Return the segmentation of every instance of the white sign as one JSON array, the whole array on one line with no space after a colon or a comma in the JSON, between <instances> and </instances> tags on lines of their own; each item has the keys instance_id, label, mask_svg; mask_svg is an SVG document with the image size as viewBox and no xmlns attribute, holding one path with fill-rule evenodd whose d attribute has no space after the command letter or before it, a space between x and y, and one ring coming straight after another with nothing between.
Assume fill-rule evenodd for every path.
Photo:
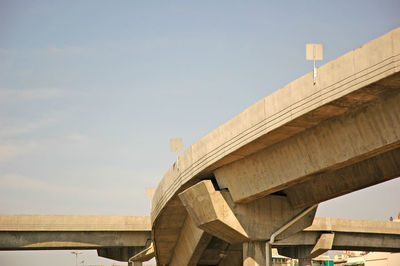
<instances>
[{"instance_id":1,"label":"white sign","mask_svg":"<svg viewBox=\"0 0 400 266\"><path fill-rule=\"evenodd\" d=\"M182 142L182 138L173 138L175 139L170 139L170 150L173 152L181 151L183 148Z\"/></svg>"},{"instance_id":2,"label":"white sign","mask_svg":"<svg viewBox=\"0 0 400 266\"><path fill-rule=\"evenodd\" d=\"M322 60L323 58L323 45L321 44L306 44L306 60Z\"/></svg>"}]
</instances>

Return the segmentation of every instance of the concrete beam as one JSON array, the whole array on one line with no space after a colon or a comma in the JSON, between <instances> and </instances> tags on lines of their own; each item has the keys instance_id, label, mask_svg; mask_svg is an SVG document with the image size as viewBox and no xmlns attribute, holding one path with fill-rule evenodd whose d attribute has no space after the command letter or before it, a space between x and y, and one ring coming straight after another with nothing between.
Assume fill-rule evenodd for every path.
<instances>
[{"instance_id":1,"label":"concrete beam","mask_svg":"<svg viewBox=\"0 0 400 266\"><path fill-rule=\"evenodd\" d=\"M304 229L305 232L317 231L334 232L355 233L376 234L387 235L391 234L396 235L400 235L400 222L394 222L378 220L367 220L353 219L331 218L325 218L319 217L314 219L312 225Z\"/></svg>"},{"instance_id":2,"label":"concrete beam","mask_svg":"<svg viewBox=\"0 0 400 266\"><path fill-rule=\"evenodd\" d=\"M313 248L316 250L321 249L328 249L330 245L332 250L349 250L372 251L400 252L400 223L396 222L368 220L337 219L335 218L315 218L313 225L300 232L279 240L272 245L276 247L309 246L311 253ZM322 236L331 234L335 236L325 237ZM327 240L327 243L320 242Z\"/></svg>"},{"instance_id":3,"label":"concrete beam","mask_svg":"<svg viewBox=\"0 0 400 266\"><path fill-rule=\"evenodd\" d=\"M150 217L116 216L89 216L67 215L0 215L0 250L52 250L75 249L96 249L99 255L105 257L121 261L128 261L128 259L145 248L146 244L151 237Z\"/></svg>"},{"instance_id":4,"label":"concrete beam","mask_svg":"<svg viewBox=\"0 0 400 266\"><path fill-rule=\"evenodd\" d=\"M150 231L151 229L150 217L146 216L106 216L84 215L42 215L20 214L0 214L0 231L64 231L142 231Z\"/></svg>"},{"instance_id":5,"label":"concrete beam","mask_svg":"<svg viewBox=\"0 0 400 266\"><path fill-rule=\"evenodd\" d=\"M153 258L154 258L155 254L153 244L151 243L149 247L136 254L128 260L130 261L128 262L140 262L147 261Z\"/></svg>"},{"instance_id":6,"label":"concrete beam","mask_svg":"<svg viewBox=\"0 0 400 266\"><path fill-rule=\"evenodd\" d=\"M325 233L321 235L314 247L311 251L310 253L310 257L314 258L332 249L334 237L334 233Z\"/></svg>"},{"instance_id":7,"label":"concrete beam","mask_svg":"<svg viewBox=\"0 0 400 266\"><path fill-rule=\"evenodd\" d=\"M332 246L331 250L348 250L365 251L388 252L400 252L400 235L384 235L380 234L358 233L341 233L335 232L335 237ZM274 243L273 247L287 247L303 245L309 246L312 249L315 245L321 234L321 232L301 232L287 238Z\"/></svg>"},{"instance_id":8,"label":"concrete beam","mask_svg":"<svg viewBox=\"0 0 400 266\"><path fill-rule=\"evenodd\" d=\"M374 101L366 106L352 111L341 116L327 120L314 127L304 131L290 138L251 155L215 170L214 173L220 187L229 189L234 202L248 202L253 200L287 188L303 181L310 180L314 175L335 170L358 163L370 158L390 151L400 146L400 91L396 89L378 100ZM341 191L337 190L330 194L330 198L339 193L344 193L365 187L370 184L371 180L365 180L358 176L359 180L353 185L352 180L346 183L347 187ZM373 182L378 183L389 178L381 174L375 177ZM317 198L313 201L321 201L322 199ZM400 174L396 171L395 176Z\"/></svg>"},{"instance_id":9,"label":"concrete beam","mask_svg":"<svg viewBox=\"0 0 400 266\"><path fill-rule=\"evenodd\" d=\"M224 197L220 191L216 191L211 181L209 180L204 180L191 187L179 194L180 198L196 225L203 230L228 242L229 243L234 243L246 241L248 239L248 235L235 215L229 202Z\"/></svg>"},{"instance_id":10,"label":"concrete beam","mask_svg":"<svg viewBox=\"0 0 400 266\"><path fill-rule=\"evenodd\" d=\"M298 134L318 125L324 121L340 116L352 110L358 109L371 102L376 100L387 93L400 88L400 29L396 29L320 67L317 84L312 86L312 73L308 73L259 101L213 131L192 145L179 156L179 160L167 171L156 190L152 203L153 237L158 264L168 264L172 254L187 212L184 207L175 205L179 193L205 178L212 178L214 171L260 151L287 141ZM291 168L298 165L285 161L284 167ZM274 182L266 173L265 182ZM248 186L253 186L251 178L244 176L249 182ZM254 195L258 197L264 195Z\"/></svg>"},{"instance_id":11,"label":"concrete beam","mask_svg":"<svg viewBox=\"0 0 400 266\"><path fill-rule=\"evenodd\" d=\"M311 179L305 181L294 185L284 190L293 206L298 207L304 207L339 196L343 195L352 191L377 184L397 177L400 172L400 163L398 159L400 156L400 148L395 149L343 168L314 175Z\"/></svg>"},{"instance_id":12,"label":"concrete beam","mask_svg":"<svg viewBox=\"0 0 400 266\"><path fill-rule=\"evenodd\" d=\"M173 256L169 265L172 266L179 266L183 265L192 266L196 266L199 259L205 249L211 240L212 236L197 227L192 220L190 216L187 216L185 223L182 229L177 243L175 247Z\"/></svg>"},{"instance_id":13,"label":"concrete beam","mask_svg":"<svg viewBox=\"0 0 400 266\"><path fill-rule=\"evenodd\" d=\"M63 249L96 249L102 247L113 247L117 248L124 247L130 247L135 246L144 247L148 239L151 239L151 232L112 232L72 232L64 231L66 232L26 231L18 232L20 231L0 232L0 250L40 250Z\"/></svg>"},{"instance_id":14,"label":"concrete beam","mask_svg":"<svg viewBox=\"0 0 400 266\"><path fill-rule=\"evenodd\" d=\"M293 208L286 197L280 196L271 196L257 200L247 204L235 204L231 198L228 191L216 191L210 180L204 180L191 187L179 194L180 197L189 214L197 226L212 235L224 240L229 243L241 243L250 240L266 240L270 239L271 235L303 211L303 208ZM277 237L278 239L302 230L312 224L316 210L315 208L288 228Z\"/></svg>"}]
</instances>

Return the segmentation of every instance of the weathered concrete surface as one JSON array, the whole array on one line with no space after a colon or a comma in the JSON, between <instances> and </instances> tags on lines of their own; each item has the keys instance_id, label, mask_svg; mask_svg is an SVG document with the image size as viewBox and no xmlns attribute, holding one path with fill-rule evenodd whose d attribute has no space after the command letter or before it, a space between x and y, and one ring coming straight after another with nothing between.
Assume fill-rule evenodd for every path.
<instances>
[{"instance_id":1,"label":"weathered concrete surface","mask_svg":"<svg viewBox=\"0 0 400 266\"><path fill-rule=\"evenodd\" d=\"M152 238L150 230L148 231L138 232L120 231L87 231L83 232L75 231L32 231L0 231L0 250L27 250L66 249L96 249L102 247L122 247L145 246L147 240Z\"/></svg>"},{"instance_id":2,"label":"weathered concrete surface","mask_svg":"<svg viewBox=\"0 0 400 266\"><path fill-rule=\"evenodd\" d=\"M328 218L315 218L313 224L301 232L292 235L288 237L279 239L270 246L280 250L283 255L302 259L302 263L307 263L321 252L328 249L337 250L383 251L400 252L400 223L385 221L359 220ZM198 264L201 265L243 265L243 250L242 244L231 244L215 237L212 240L200 258ZM243 245L248 245L248 243L244 243Z\"/></svg>"},{"instance_id":3,"label":"weathered concrete surface","mask_svg":"<svg viewBox=\"0 0 400 266\"><path fill-rule=\"evenodd\" d=\"M152 242L149 247L143 250L135 255L129 259L129 262L140 262L147 261L153 258L154 258L154 248Z\"/></svg>"},{"instance_id":4,"label":"weathered concrete surface","mask_svg":"<svg viewBox=\"0 0 400 266\"><path fill-rule=\"evenodd\" d=\"M377 220L364 220L352 219L330 218L315 218L311 226L308 227L303 230L304 232L319 231L351 233L381 234L387 235L391 234L396 235L400 235L400 222L393 222Z\"/></svg>"},{"instance_id":5,"label":"weathered concrete surface","mask_svg":"<svg viewBox=\"0 0 400 266\"><path fill-rule=\"evenodd\" d=\"M185 219L188 214L177 195L202 180L216 178L216 186L220 189L227 189L236 204L247 204L275 193L286 197L295 208L305 207L355 190L400 176L398 154L400 143L400 114L399 110L400 76L400 29L396 29L320 67L316 86L313 86L312 73L307 74L261 100L204 137L186 150L169 170L158 186L152 201L152 222L154 245L158 264L169 264ZM311 192L303 201L304 188L309 188Z\"/></svg>"},{"instance_id":6,"label":"weathered concrete surface","mask_svg":"<svg viewBox=\"0 0 400 266\"><path fill-rule=\"evenodd\" d=\"M121 261L126 261L131 257L145 248L146 244L151 240L151 234L150 217L116 216L88 216L66 215L0 215L0 250L39 250L62 249L97 249L99 256L105 257Z\"/></svg>"},{"instance_id":7,"label":"weathered concrete surface","mask_svg":"<svg viewBox=\"0 0 400 266\"><path fill-rule=\"evenodd\" d=\"M334 233L323 233L319 238L316 243L314 247L311 251L309 256L313 258L323 254L324 253L332 249L334 237Z\"/></svg>"},{"instance_id":8,"label":"weathered concrete surface","mask_svg":"<svg viewBox=\"0 0 400 266\"><path fill-rule=\"evenodd\" d=\"M213 235L230 243L234 243L236 242L240 243L247 240L249 236L236 216L232 208L233 207L224 197L220 191L215 191L212 182L209 180L205 180L182 192L179 196L188 211L189 215L194 221L195 225Z\"/></svg>"},{"instance_id":9,"label":"weathered concrete surface","mask_svg":"<svg viewBox=\"0 0 400 266\"><path fill-rule=\"evenodd\" d=\"M327 120L312 128L302 132L285 141L276 144L216 170L215 174L220 188L228 188L235 202L246 202L279 191L284 190L295 206L299 206L305 191L293 186L306 180L313 180L306 183L315 185L312 193L313 198L306 202L318 202L368 186L397 176L400 172L400 164L397 153L390 157L388 152L400 146L400 96L399 91L394 91L386 96L367 105L361 109L356 109L343 116ZM346 173L350 172L352 176L346 175L346 179L336 171L343 172L342 168L347 166ZM354 165L366 159L370 159L364 168ZM330 185L331 190L321 190L320 184ZM342 183L331 182L340 175ZM316 173L322 175L317 178L313 178ZM384 173L376 173L382 169L384 169ZM379 155L386 158L380 159ZM315 191L321 191L318 195Z\"/></svg>"},{"instance_id":10,"label":"weathered concrete surface","mask_svg":"<svg viewBox=\"0 0 400 266\"><path fill-rule=\"evenodd\" d=\"M39 215L17 214L0 214L0 231L149 231L151 228L150 217L146 216L107 216L85 215Z\"/></svg>"},{"instance_id":11,"label":"weathered concrete surface","mask_svg":"<svg viewBox=\"0 0 400 266\"><path fill-rule=\"evenodd\" d=\"M174 254L171 260L170 266L176 266L185 265L196 266L199 259L204 251L211 240L212 236L197 227L192 220L190 216L187 216L182 230L181 231L177 244L174 250Z\"/></svg>"},{"instance_id":12,"label":"weathered concrete surface","mask_svg":"<svg viewBox=\"0 0 400 266\"><path fill-rule=\"evenodd\" d=\"M266 257L266 242L264 241L249 241L251 242L247 242L243 243L243 266L263 266L267 265ZM270 263L268 266L272 266Z\"/></svg>"},{"instance_id":13,"label":"weathered concrete surface","mask_svg":"<svg viewBox=\"0 0 400 266\"><path fill-rule=\"evenodd\" d=\"M336 218L315 218L313 224L309 227L300 232L281 240L276 241L273 245L275 247L289 247L308 246L310 250L318 244L318 240L325 234L332 234L333 242L330 238L328 245L323 248L328 249L329 244L332 250L349 250L372 251L381 251L400 252L400 222L366 220L338 219ZM313 257L311 253L308 257Z\"/></svg>"},{"instance_id":14,"label":"weathered concrete surface","mask_svg":"<svg viewBox=\"0 0 400 266\"><path fill-rule=\"evenodd\" d=\"M256 200L248 204L235 204L227 191L216 191L213 186L211 180L205 180L200 182L179 194L179 196L187 210L197 226L210 234L219 238L229 243L240 243L252 240L264 240L269 239L274 232L278 230L281 226L295 217L304 210L301 208L293 208L286 197L278 196L273 196ZM295 233L312 224L316 210L316 208L281 234L278 238L286 235Z\"/></svg>"}]
</instances>

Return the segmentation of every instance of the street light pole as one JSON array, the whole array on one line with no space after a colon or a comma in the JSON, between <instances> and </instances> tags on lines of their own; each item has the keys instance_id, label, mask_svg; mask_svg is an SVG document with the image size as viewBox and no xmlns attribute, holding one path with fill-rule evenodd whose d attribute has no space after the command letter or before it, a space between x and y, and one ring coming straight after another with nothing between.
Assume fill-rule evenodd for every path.
<instances>
[{"instance_id":1,"label":"street light pole","mask_svg":"<svg viewBox=\"0 0 400 266\"><path fill-rule=\"evenodd\" d=\"M84 253L82 252L74 251L70 253L74 254L76 257L76 264L74 265L78 266L78 262L77 264L78 259L78 255Z\"/></svg>"}]
</instances>

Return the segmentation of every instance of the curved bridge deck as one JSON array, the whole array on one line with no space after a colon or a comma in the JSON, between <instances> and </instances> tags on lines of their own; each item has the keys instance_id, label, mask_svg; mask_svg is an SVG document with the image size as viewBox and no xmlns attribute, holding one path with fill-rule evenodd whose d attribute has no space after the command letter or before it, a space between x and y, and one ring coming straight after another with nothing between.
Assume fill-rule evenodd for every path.
<instances>
[{"instance_id":1,"label":"curved bridge deck","mask_svg":"<svg viewBox=\"0 0 400 266\"><path fill-rule=\"evenodd\" d=\"M152 218L153 238L158 265L178 265L179 247L191 239L193 243L193 254L202 253L211 236L220 233L219 238L231 233L229 241L256 240L269 240L268 234L277 230L307 207L338 196L400 176L400 74L400 29L396 29L318 68L317 82L314 87L312 72L303 76L256 103L210 133L187 149L165 175L156 190L152 203ZM259 205L266 206L277 201L286 214L277 218L280 222L259 225L265 234L257 237L257 225L243 217L251 217L250 213L262 215L254 209ZM200 206L196 198L203 196L210 201L204 204L214 213L203 214L194 206ZM230 210L232 220L226 220L218 212L221 206ZM313 213L301 221L303 228L311 224ZM211 180L215 189L209 188L203 180ZM268 215L275 215L276 211L272 206ZM264 231L269 225L269 231Z\"/></svg>"}]
</instances>

